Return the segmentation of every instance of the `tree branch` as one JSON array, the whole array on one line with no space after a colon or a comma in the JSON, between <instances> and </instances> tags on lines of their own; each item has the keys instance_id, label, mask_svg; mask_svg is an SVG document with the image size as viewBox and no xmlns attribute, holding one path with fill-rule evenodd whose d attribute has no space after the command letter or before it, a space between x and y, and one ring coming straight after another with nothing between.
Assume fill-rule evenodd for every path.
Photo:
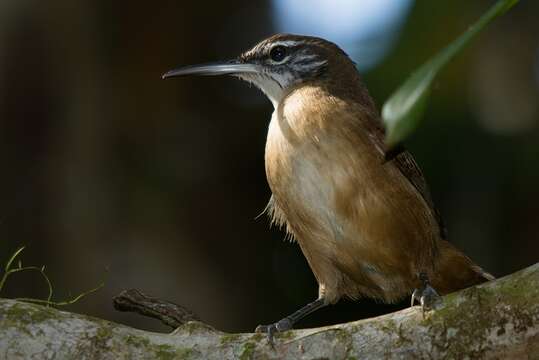
<instances>
[{"instance_id":1,"label":"tree branch","mask_svg":"<svg viewBox=\"0 0 539 360\"><path fill-rule=\"evenodd\" d=\"M169 335L144 331L82 315L64 312L52 308L0 298L0 359L52 358L69 359L230 359L251 359L390 358L535 358L539 357L539 263L504 278L446 296L442 308L430 313L423 319L419 306L375 318L327 327L289 331L276 336L276 347L272 350L263 334L226 334L197 321L189 321Z\"/></svg>"},{"instance_id":2,"label":"tree branch","mask_svg":"<svg viewBox=\"0 0 539 360\"><path fill-rule=\"evenodd\" d=\"M164 324L174 329L177 328L190 321L198 321L201 319L190 310L182 306L166 301L148 296L135 289L131 289L124 291L113 298L114 308L119 311L134 312L144 316L151 317L159 320Z\"/></svg>"}]
</instances>

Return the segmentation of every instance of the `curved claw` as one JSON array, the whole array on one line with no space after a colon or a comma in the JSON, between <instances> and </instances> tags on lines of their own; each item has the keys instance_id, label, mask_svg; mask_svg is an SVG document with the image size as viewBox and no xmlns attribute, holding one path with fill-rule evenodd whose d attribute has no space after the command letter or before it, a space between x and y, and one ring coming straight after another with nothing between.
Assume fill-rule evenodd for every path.
<instances>
[{"instance_id":1,"label":"curved claw","mask_svg":"<svg viewBox=\"0 0 539 360\"><path fill-rule=\"evenodd\" d=\"M278 331L275 324L271 324L269 325L258 325L255 330L256 333L266 333L267 337L268 337L268 341L271 347L274 348L274 333Z\"/></svg>"},{"instance_id":2,"label":"curved claw","mask_svg":"<svg viewBox=\"0 0 539 360\"><path fill-rule=\"evenodd\" d=\"M414 306L415 300L421 301L420 300L420 291L419 289L415 289L412 294L411 297L411 307Z\"/></svg>"},{"instance_id":3,"label":"curved claw","mask_svg":"<svg viewBox=\"0 0 539 360\"><path fill-rule=\"evenodd\" d=\"M442 302L442 298L439 295L434 288L427 284L422 290L418 289L414 290L411 297L411 306L414 306L415 301L418 300L421 306L422 313L424 318L426 311L434 309Z\"/></svg>"},{"instance_id":4,"label":"curved claw","mask_svg":"<svg viewBox=\"0 0 539 360\"><path fill-rule=\"evenodd\" d=\"M255 330L255 332L260 333L266 333L268 337L268 341L273 348L274 346L274 334L278 332L286 331L292 329L293 323L287 318L285 318L273 324L265 325L258 325Z\"/></svg>"}]
</instances>

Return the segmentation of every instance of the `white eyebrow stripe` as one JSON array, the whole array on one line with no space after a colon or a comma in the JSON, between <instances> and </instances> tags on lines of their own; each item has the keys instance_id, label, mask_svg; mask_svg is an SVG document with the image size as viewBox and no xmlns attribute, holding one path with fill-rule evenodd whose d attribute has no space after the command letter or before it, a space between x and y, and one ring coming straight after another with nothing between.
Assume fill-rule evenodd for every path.
<instances>
[{"instance_id":1,"label":"white eyebrow stripe","mask_svg":"<svg viewBox=\"0 0 539 360\"><path fill-rule=\"evenodd\" d=\"M275 46L282 46L291 47L296 46L301 43L296 41L290 40L286 40L288 41L279 41L271 43L272 47Z\"/></svg>"},{"instance_id":2,"label":"white eyebrow stripe","mask_svg":"<svg viewBox=\"0 0 539 360\"><path fill-rule=\"evenodd\" d=\"M299 61L308 60L314 59L319 57L318 55L312 54L301 54L301 53L295 58Z\"/></svg>"}]
</instances>

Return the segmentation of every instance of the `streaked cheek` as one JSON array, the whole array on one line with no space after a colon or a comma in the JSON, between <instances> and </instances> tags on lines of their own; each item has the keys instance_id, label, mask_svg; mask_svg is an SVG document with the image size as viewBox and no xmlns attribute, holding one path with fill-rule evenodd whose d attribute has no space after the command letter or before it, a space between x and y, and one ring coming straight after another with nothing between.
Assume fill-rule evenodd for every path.
<instances>
[{"instance_id":1,"label":"streaked cheek","mask_svg":"<svg viewBox=\"0 0 539 360\"><path fill-rule=\"evenodd\" d=\"M285 71L281 72L276 72L272 74L273 79L275 79L280 85L283 89L287 87L293 83L294 77L292 73L288 71Z\"/></svg>"}]
</instances>

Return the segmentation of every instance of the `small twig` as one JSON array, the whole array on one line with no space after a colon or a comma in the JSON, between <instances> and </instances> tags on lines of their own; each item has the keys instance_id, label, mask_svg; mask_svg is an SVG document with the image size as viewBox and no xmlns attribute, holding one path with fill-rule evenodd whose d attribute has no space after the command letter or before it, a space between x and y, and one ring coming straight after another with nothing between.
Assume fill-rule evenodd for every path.
<instances>
[{"instance_id":1,"label":"small twig","mask_svg":"<svg viewBox=\"0 0 539 360\"><path fill-rule=\"evenodd\" d=\"M13 299L15 300L34 303L44 305L48 307L51 306L63 306L70 305L75 303L84 297L97 291L105 285L104 281L96 287L80 294L68 300L62 301L52 301L53 291L53 287L51 282L45 271L45 266L40 267L34 266L22 266L22 261L18 260L18 267L11 267L17 257L21 254L25 248L24 246L16 250L7 262L4 268L4 273L0 279L0 292L1 292L9 276L15 273L26 271L38 271L42 276L46 282L48 287L48 294L47 299L41 299L27 298L23 297Z\"/></svg>"},{"instance_id":2,"label":"small twig","mask_svg":"<svg viewBox=\"0 0 539 360\"><path fill-rule=\"evenodd\" d=\"M45 267L44 265L40 268L36 266L27 266L23 267L21 259L18 262L18 267L12 269L11 266L17 257L21 254L25 247L23 246L18 249L11 257L6 264L4 269L4 273L0 280L0 290L1 292L9 276L13 274L18 272L29 271L38 271L42 276L46 282L48 287L48 295L46 300L43 300L43 302L47 307L52 303L51 301L53 294L53 289L52 284L49 278L45 272ZM27 300L26 298L21 300Z\"/></svg>"},{"instance_id":3,"label":"small twig","mask_svg":"<svg viewBox=\"0 0 539 360\"><path fill-rule=\"evenodd\" d=\"M58 306L56 307L71 305L77 302L88 295L93 293L99 290L105 286L105 282L101 282L98 286L94 288L84 292L68 300L60 301L51 301L50 298L46 300L29 298L15 298L14 300L22 301L27 302L49 306Z\"/></svg>"},{"instance_id":4,"label":"small twig","mask_svg":"<svg viewBox=\"0 0 539 360\"><path fill-rule=\"evenodd\" d=\"M199 317L191 311L184 307L170 302L150 297L135 289L130 289L122 292L113 298L114 308L119 311L135 312L141 315L154 318L159 320L166 325L175 329L184 324L190 321L200 321Z\"/></svg>"},{"instance_id":5,"label":"small twig","mask_svg":"<svg viewBox=\"0 0 539 360\"><path fill-rule=\"evenodd\" d=\"M19 272L31 270L39 272L42 276L46 282L48 287L48 295L46 300L43 300L43 303L47 306L52 303L51 301L53 293L52 283L44 271L45 267L43 265L41 268L34 266L30 266L22 267L20 262L18 268L8 269L4 274L0 282L0 289L1 291L8 277L12 274ZM16 300L21 300L20 298Z\"/></svg>"}]
</instances>

